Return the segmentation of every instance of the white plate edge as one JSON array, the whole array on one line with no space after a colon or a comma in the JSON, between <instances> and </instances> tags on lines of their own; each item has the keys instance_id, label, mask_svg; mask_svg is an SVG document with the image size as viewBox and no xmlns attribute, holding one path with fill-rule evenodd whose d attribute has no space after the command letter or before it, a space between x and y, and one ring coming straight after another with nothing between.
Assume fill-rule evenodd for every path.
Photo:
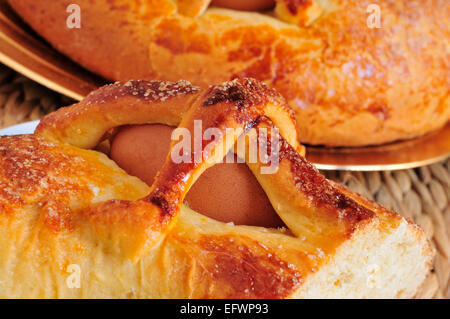
<instances>
[{"instance_id":1,"label":"white plate edge","mask_svg":"<svg viewBox=\"0 0 450 319\"><path fill-rule=\"evenodd\" d=\"M0 136L16 135L23 134L33 134L36 128L40 121L36 120L37 121L30 121L15 125L5 128L0 130Z\"/></svg>"}]
</instances>

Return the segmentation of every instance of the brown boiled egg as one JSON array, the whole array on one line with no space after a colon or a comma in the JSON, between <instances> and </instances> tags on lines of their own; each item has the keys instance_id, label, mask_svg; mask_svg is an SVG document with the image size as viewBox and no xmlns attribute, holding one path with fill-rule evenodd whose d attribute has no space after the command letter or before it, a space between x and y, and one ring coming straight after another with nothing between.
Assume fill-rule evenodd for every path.
<instances>
[{"instance_id":1,"label":"brown boiled egg","mask_svg":"<svg viewBox=\"0 0 450 319\"><path fill-rule=\"evenodd\" d=\"M220 163L205 171L188 192L185 202L190 208L211 218L225 222L232 222L238 225L248 225L268 227L278 227L284 225L274 210L263 190L245 163ZM111 158L122 168L131 175L137 176L148 184L152 184L157 173L161 168L169 152L171 134L174 128L169 126L157 124L124 127L120 129L113 139L111 145Z\"/></svg>"},{"instance_id":2,"label":"brown boiled egg","mask_svg":"<svg viewBox=\"0 0 450 319\"><path fill-rule=\"evenodd\" d=\"M215 6L232 9L238 10L251 11L259 11L271 9L275 6L275 0L248 0L244 1L240 0L212 0L211 4Z\"/></svg>"}]
</instances>

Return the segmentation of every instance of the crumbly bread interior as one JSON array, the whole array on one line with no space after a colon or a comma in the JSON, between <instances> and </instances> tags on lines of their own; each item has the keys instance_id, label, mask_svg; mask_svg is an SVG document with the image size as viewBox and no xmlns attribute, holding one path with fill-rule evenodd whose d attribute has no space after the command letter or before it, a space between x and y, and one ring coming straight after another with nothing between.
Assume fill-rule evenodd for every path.
<instances>
[{"instance_id":1,"label":"crumbly bread interior","mask_svg":"<svg viewBox=\"0 0 450 319\"><path fill-rule=\"evenodd\" d=\"M318 298L355 297L364 298L413 297L429 270L433 252L422 229L400 216L326 179L303 156L296 134L294 117L281 95L255 79L237 79L201 90L187 82L131 81L104 86L76 105L60 109L42 120L34 135L0 137L0 279L0 298L219 298ZM199 163L174 163L169 155L150 187L135 177L129 176L104 154L92 150L114 127L129 124L158 123L186 128L193 137L195 120L203 120L203 127L215 127L221 132L212 149ZM190 188L205 170L219 162L228 152L233 150L244 159L287 229L276 229L228 224L210 219L182 205ZM265 132L267 140L259 134L249 135L249 140L270 144L276 133L279 164L271 174L264 174L262 168L267 168L261 157L254 163L247 159L249 143L237 143L237 137L227 128L254 128L258 133ZM221 196L216 193L203 196Z\"/></svg>"},{"instance_id":2,"label":"crumbly bread interior","mask_svg":"<svg viewBox=\"0 0 450 319\"><path fill-rule=\"evenodd\" d=\"M72 197L71 207L76 207L79 213L71 218L71 223L64 223L60 212L52 214L45 205L47 195L63 190L70 193L70 188L94 195L93 202L100 202L113 199L134 200L147 194L150 188L136 178L127 175L103 155L96 152L79 150L56 144L49 149L50 154L66 154L74 164L66 165L55 174L49 171L43 177L45 181L58 180L59 184L49 188L42 183L27 196L30 202L26 205L9 210L11 203L5 203L3 193L0 202L3 206L0 222L0 298L147 298L250 297L249 276L256 281L262 297L281 297L276 294L279 282L273 274L263 275L269 269L257 268L261 273L257 276L244 266L250 262L249 268L258 267L259 252L248 254L232 247L235 241L246 250L251 249L255 240L270 250L264 253L278 255L282 260L301 273L302 282L287 286L295 289L284 291L283 297L294 298L409 298L414 296L430 268L431 252L427 240L420 229L397 215L380 213L380 219L362 227L340 245L332 255L325 256L320 247L293 236L289 231L248 226L237 226L212 220L183 206L176 224L167 237L136 262L123 257L124 251L118 248L114 241L102 241L82 212L92 203ZM81 272L80 288L68 288L71 276L69 265L78 265ZM35 167L43 158L29 160L25 170ZM231 281L243 282L234 292L229 292ZM22 143L21 138L8 138L11 145ZM87 173L78 163L94 167ZM224 253L234 255L227 259L222 259ZM6 138L1 138L1 147L5 146ZM234 271L237 277L225 274ZM295 271L289 275L295 278ZM72 174L75 169L80 174ZM227 293L220 294L217 289ZM2 155L2 166L5 159Z\"/></svg>"},{"instance_id":3,"label":"crumbly bread interior","mask_svg":"<svg viewBox=\"0 0 450 319\"><path fill-rule=\"evenodd\" d=\"M369 232L363 231L338 249L332 261L320 269L303 288L295 297L302 298L409 298L415 295L418 289L417 282L423 282L430 266L428 263L421 263L410 262L414 260L429 260L427 246L417 245L419 231L412 225L403 220L395 228L373 229ZM424 242L424 237L420 240Z\"/></svg>"}]
</instances>

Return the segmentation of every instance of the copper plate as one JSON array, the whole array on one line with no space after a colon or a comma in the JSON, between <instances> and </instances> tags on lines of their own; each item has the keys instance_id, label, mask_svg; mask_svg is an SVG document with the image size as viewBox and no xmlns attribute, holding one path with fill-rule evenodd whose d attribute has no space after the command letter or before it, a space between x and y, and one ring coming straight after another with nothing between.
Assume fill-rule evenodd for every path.
<instances>
[{"instance_id":1,"label":"copper plate","mask_svg":"<svg viewBox=\"0 0 450 319\"><path fill-rule=\"evenodd\" d=\"M307 156L308 160L316 164L319 169L328 170L378 171L379 170L393 170L413 168L432 164L444 160L450 156L450 123L443 129L419 138L377 146L352 148L335 148L313 147L307 147Z\"/></svg>"},{"instance_id":2,"label":"copper plate","mask_svg":"<svg viewBox=\"0 0 450 319\"><path fill-rule=\"evenodd\" d=\"M26 25L21 20L4 1L0 0L0 61L5 64L28 77L60 93L79 100L86 96L89 92L106 83L106 81L84 69L66 57L56 51ZM343 148L307 147L307 158L320 169L329 170L357 170L361 171L405 169L426 165L440 161L450 156L450 124L444 129L421 138L379 146L358 148Z\"/></svg>"}]
</instances>

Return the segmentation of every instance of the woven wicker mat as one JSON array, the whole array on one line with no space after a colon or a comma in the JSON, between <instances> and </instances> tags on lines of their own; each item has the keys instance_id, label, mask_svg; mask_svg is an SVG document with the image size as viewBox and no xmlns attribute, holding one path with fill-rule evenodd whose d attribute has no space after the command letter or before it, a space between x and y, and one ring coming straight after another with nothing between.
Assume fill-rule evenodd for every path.
<instances>
[{"instance_id":1,"label":"woven wicker mat","mask_svg":"<svg viewBox=\"0 0 450 319\"><path fill-rule=\"evenodd\" d=\"M397 212L421 225L431 240L436 252L433 269L417 297L422 298L450 298L450 201L450 159L444 162L412 170L373 172L368 173L327 171L322 172L329 178L337 181L392 210ZM72 104L74 101L53 92L20 75L0 64L0 128L9 126L23 122L40 119L44 115L56 109L56 107Z\"/></svg>"}]
</instances>

